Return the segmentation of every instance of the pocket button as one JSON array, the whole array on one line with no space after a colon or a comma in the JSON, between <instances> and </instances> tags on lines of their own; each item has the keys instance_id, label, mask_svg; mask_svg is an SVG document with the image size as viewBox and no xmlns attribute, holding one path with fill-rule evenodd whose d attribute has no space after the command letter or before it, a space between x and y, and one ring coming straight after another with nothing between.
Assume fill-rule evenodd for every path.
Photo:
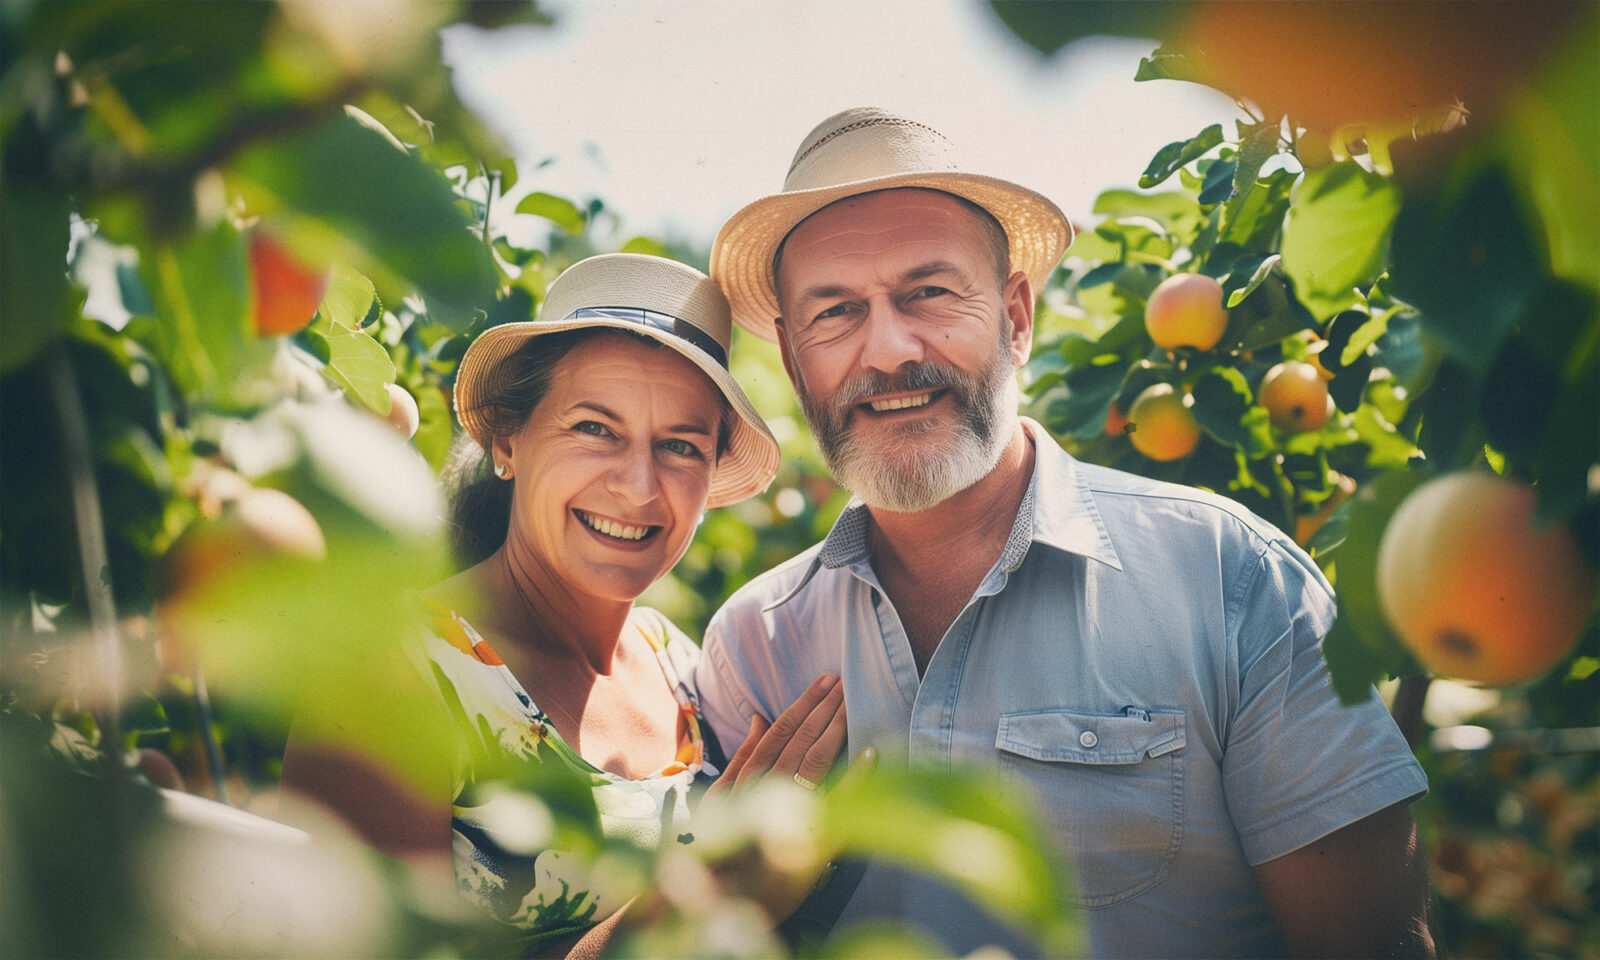
<instances>
[{"instance_id":1,"label":"pocket button","mask_svg":"<svg viewBox=\"0 0 1600 960\"><path fill-rule=\"evenodd\" d=\"M1080 744L1085 748L1094 748L1098 742L1098 736L1092 731L1085 731L1081 733L1079 739Z\"/></svg>"}]
</instances>

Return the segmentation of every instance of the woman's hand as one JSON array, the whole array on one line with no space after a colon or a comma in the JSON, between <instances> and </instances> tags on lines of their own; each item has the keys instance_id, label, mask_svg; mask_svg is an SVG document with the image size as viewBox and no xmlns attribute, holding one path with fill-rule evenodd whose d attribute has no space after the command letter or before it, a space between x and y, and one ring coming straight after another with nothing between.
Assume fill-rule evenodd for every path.
<instances>
[{"instance_id":1,"label":"woman's hand","mask_svg":"<svg viewBox=\"0 0 1600 960\"><path fill-rule=\"evenodd\" d=\"M842 683L833 674L823 674L816 679L789 708L770 724L759 713L754 717L747 737L728 762L722 775L711 787L711 791L724 791L769 774L784 776L812 789L825 778L846 741L846 719Z\"/></svg>"}]
</instances>

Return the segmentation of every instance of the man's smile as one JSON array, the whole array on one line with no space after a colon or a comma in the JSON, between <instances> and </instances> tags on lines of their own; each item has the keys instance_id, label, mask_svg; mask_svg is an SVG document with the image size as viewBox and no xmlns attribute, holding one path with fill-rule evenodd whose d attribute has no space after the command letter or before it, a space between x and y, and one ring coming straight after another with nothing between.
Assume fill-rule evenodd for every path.
<instances>
[{"instance_id":1,"label":"man's smile","mask_svg":"<svg viewBox=\"0 0 1600 960\"><path fill-rule=\"evenodd\" d=\"M875 413L883 413L924 407L945 394L947 390L935 390L869 400L859 406L864 407Z\"/></svg>"}]
</instances>

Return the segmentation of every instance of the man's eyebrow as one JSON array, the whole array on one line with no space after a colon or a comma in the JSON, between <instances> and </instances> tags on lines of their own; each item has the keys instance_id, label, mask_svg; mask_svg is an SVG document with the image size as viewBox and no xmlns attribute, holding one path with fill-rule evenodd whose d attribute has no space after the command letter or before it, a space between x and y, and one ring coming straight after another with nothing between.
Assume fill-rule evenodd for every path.
<instances>
[{"instance_id":1,"label":"man's eyebrow","mask_svg":"<svg viewBox=\"0 0 1600 960\"><path fill-rule=\"evenodd\" d=\"M915 266L901 275L900 282L905 283L914 282L945 273L961 272L955 263L948 261L938 260ZM845 286L836 284L819 284L802 290L797 296L798 300L844 298L852 295L853 291Z\"/></svg>"}]
</instances>

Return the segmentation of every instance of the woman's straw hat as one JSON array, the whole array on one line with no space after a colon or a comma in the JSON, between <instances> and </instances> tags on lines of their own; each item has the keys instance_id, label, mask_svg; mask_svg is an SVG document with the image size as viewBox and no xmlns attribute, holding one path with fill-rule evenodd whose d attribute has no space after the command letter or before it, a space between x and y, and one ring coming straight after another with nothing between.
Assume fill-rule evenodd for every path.
<instances>
[{"instance_id":1,"label":"woman's straw hat","mask_svg":"<svg viewBox=\"0 0 1600 960\"><path fill-rule=\"evenodd\" d=\"M1007 232L1012 270L1024 271L1039 292L1073 237L1071 225L1056 205L1040 194L1005 180L959 171L952 144L934 129L876 108L854 108L825 119L800 143L781 192L750 203L726 222L714 240L709 269L730 300L735 322L769 341L777 339L773 320L780 315L772 269L778 247L791 230L814 212L844 197L885 189L922 186L963 197L990 212Z\"/></svg>"},{"instance_id":2,"label":"woman's straw hat","mask_svg":"<svg viewBox=\"0 0 1600 960\"><path fill-rule=\"evenodd\" d=\"M454 389L455 407L464 429L485 447L492 440L482 409L485 394L500 370L501 362L539 335L585 327L607 327L630 331L659 341L689 359L712 380L737 414L729 443L711 480L708 507L736 502L766 489L779 465L779 447L765 424L726 366L732 329L728 304L714 282L696 269L661 257L620 253L593 256L570 266L550 284L536 320L508 323L490 328L477 338L461 360Z\"/></svg>"}]
</instances>

